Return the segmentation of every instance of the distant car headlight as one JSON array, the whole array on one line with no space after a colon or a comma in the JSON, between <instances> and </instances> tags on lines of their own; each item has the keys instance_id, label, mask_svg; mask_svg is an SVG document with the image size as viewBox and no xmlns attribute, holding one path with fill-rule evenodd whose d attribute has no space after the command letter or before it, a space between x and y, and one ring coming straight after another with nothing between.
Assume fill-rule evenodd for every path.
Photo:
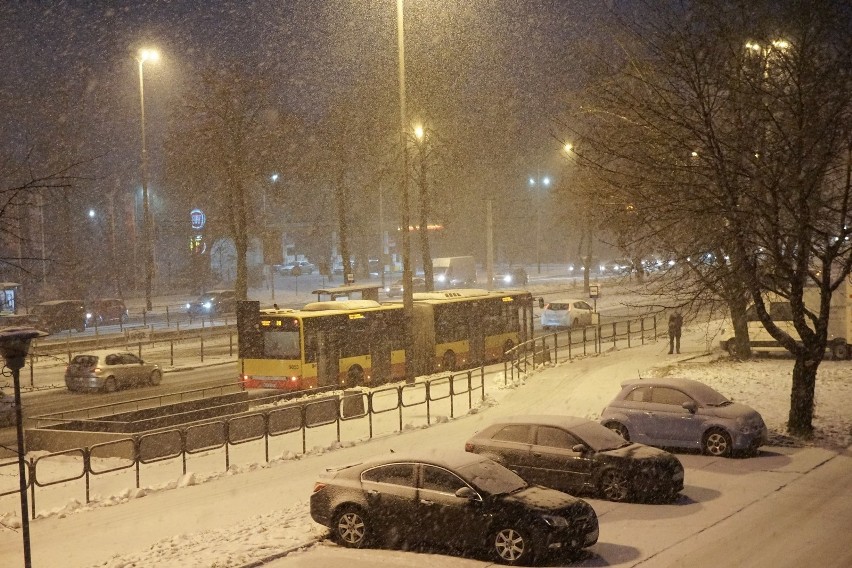
<instances>
[{"instance_id":1,"label":"distant car headlight","mask_svg":"<svg viewBox=\"0 0 852 568\"><path fill-rule=\"evenodd\" d=\"M568 527L569 525L568 521L564 517L555 515L542 515L542 519L550 526L557 527Z\"/></svg>"},{"instance_id":2,"label":"distant car headlight","mask_svg":"<svg viewBox=\"0 0 852 568\"><path fill-rule=\"evenodd\" d=\"M208 310L211 309L212 305L213 304L209 301L203 304L203 307Z\"/></svg>"},{"instance_id":3,"label":"distant car headlight","mask_svg":"<svg viewBox=\"0 0 852 568\"><path fill-rule=\"evenodd\" d=\"M503 277L503 282L508 284L512 282L512 275L508 275L508 274Z\"/></svg>"},{"instance_id":4,"label":"distant car headlight","mask_svg":"<svg viewBox=\"0 0 852 568\"><path fill-rule=\"evenodd\" d=\"M86 313L86 319L91 319L93 318L93 314L91 313Z\"/></svg>"},{"instance_id":5,"label":"distant car headlight","mask_svg":"<svg viewBox=\"0 0 852 568\"><path fill-rule=\"evenodd\" d=\"M446 282L447 278L445 274L438 274L435 279L439 282Z\"/></svg>"},{"instance_id":6,"label":"distant car headlight","mask_svg":"<svg viewBox=\"0 0 852 568\"><path fill-rule=\"evenodd\" d=\"M190 309L191 308L191 304L189 303L186 304L186 309Z\"/></svg>"}]
</instances>

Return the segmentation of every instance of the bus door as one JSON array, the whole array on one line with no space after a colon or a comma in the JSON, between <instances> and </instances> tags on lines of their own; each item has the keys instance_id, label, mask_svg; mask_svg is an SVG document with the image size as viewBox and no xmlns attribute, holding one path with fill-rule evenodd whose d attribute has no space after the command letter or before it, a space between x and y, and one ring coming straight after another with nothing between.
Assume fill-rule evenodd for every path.
<instances>
[{"instance_id":1,"label":"bus door","mask_svg":"<svg viewBox=\"0 0 852 568\"><path fill-rule=\"evenodd\" d=\"M371 370L371 384L378 384L392 381L391 362L392 341L390 339L389 329L384 321L374 321L371 326L369 344L370 342Z\"/></svg>"},{"instance_id":2,"label":"bus door","mask_svg":"<svg viewBox=\"0 0 852 568\"><path fill-rule=\"evenodd\" d=\"M321 387L326 386L337 385L339 381L339 346L332 331L326 330L318 330L316 335L317 339L317 367L318 379L317 386Z\"/></svg>"},{"instance_id":3,"label":"bus door","mask_svg":"<svg viewBox=\"0 0 852 568\"><path fill-rule=\"evenodd\" d=\"M470 349L469 358L469 366L479 366L485 363L485 337L487 325L483 325L481 318L472 318L469 321L469 333L468 333Z\"/></svg>"}]
</instances>

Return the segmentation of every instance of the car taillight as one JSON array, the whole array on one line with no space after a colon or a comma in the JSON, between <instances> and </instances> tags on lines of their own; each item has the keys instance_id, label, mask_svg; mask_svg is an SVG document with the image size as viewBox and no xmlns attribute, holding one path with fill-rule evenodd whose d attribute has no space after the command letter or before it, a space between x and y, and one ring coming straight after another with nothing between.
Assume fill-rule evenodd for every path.
<instances>
[{"instance_id":1,"label":"car taillight","mask_svg":"<svg viewBox=\"0 0 852 568\"><path fill-rule=\"evenodd\" d=\"M319 492L320 491L325 488L327 484L320 482L315 482L313 493Z\"/></svg>"}]
</instances>

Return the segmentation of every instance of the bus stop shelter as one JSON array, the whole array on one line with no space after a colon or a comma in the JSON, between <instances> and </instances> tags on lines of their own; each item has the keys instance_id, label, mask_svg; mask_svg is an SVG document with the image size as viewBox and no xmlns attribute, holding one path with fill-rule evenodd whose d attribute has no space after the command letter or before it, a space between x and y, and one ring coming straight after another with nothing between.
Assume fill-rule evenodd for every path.
<instances>
[{"instance_id":1,"label":"bus stop shelter","mask_svg":"<svg viewBox=\"0 0 852 568\"><path fill-rule=\"evenodd\" d=\"M349 285L341 287L318 289L311 292L317 295L317 301L336 300L353 300L358 299L379 301L379 289L382 287L378 285Z\"/></svg>"}]
</instances>

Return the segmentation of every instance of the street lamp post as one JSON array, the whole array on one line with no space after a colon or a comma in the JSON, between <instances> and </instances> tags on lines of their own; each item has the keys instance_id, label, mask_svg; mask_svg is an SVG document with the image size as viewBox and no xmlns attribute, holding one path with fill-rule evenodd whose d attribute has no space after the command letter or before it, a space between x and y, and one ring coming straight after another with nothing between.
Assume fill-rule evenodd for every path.
<instances>
[{"instance_id":1,"label":"street lamp post","mask_svg":"<svg viewBox=\"0 0 852 568\"><path fill-rule=\"evenodd\" d=\"M417 125L414 130L415 137L417 141L420 164L419 180L420 184L419 190L420 204L419 211L420 215L419 226L419 233L424 276L427 291L432 291L434 286L433 269L431 257L430 244L428 230L428 221L430 205L427 180L426 147L426 133L422 125Z\"/></svg>"},{"instance_id":2,"label":"street lamp post","mask_svg":"<svg viewBox=\"0 0 852 568\"><path fill-rule=\"evenodd\" d=\"M150 208L148 188L148 158L145 123L144 86L144 62L149 61L156 61L159 57L158 52L154 50L142 49L136 58L138 63L140 96L142 159L142 189L143 211L143 236L145 252L144 256L145 264L145 293L146 311L152 311L152 284L154 276L154 258L153 225Z\"/></svg>"},{"instance_id":3,"label":"street lamp post","mask_svg":"<svg viewBox=\"0 0 852 568\"><path fill-rule=\"evenodd\" d=\"M534 202L536 206L536 252L537 272L541 274L541 243L542 239L541 230L541 209L540 196L537 194ZM549 187L551 179L547 176L545 176L540 178L530 177L528 182L530 187L534 190L539 184L545 187Z\"/></svg>"},{"instance_id":4,"label":"street lamp post","mask_svg":"<svg viewBox=\"0 0 852 568\"><path fill-rule=\"evenodd\" d=\"M400 134L403 156L403 169L401 195L401 204L402 212L401 216L403 267L403 277L404 337L404 341L406 357L405 375L406 381L412 382L414 378L413 358L414 353L412 321L413 317L413 280L411 267L409 194L408 189L408 164L409 160L408 146L405 90L404 21L403 0L397 0L397 23L400 117Z\"/></svg>"},{"instance_id":5,"label":"street lamp post","mask_svg":"<svg viewBox=\"0 0 852 568\"><path fill-rule=\"evenodd\" d=\"M19 488L21 508L21 522L23 542L24 564L25 568L32 568L31 557L29 526L29 517L27 497L27 484L25 453L23 430L23 417L21 407L20 380L20 369L24 366L30 343L33 338L46 336L47 333L28 327L7 327L0 330L0 351L5 359L5 365L11 370L14 388L17 447L19 474Z\"/></svg>"}]
</instances>

